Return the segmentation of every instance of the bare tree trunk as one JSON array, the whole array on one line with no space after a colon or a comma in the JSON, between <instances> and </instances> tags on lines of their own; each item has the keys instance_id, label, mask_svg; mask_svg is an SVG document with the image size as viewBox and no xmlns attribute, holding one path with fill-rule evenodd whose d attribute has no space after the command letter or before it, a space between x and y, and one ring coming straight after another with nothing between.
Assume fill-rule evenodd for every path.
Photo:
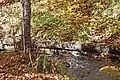
<instances>
[{"instance_id":1,"label":"bare tree trunk","mask_svg":"<svg viewBox=\"0 0 120 80\"><path fill-rule=\"evenodd\" d=\"M23 16L22 20L23 18L22 22L23 32L24 38L23 36L24 48L25 53L27 51L25 50L29 48L30 50L31 47L31 43L30 30L30 20L31 16L30 18L31 12L31 0L22 0L23 14L22 18Z\"/></svg>"}]
</instances>

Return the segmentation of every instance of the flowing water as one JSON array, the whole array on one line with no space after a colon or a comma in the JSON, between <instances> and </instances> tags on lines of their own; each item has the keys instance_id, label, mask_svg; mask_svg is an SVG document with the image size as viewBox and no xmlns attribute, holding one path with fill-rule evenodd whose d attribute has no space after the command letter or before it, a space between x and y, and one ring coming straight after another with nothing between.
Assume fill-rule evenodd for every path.
<instances>
[{"instance_id":1,"label":"flowing water","mask_svg":"<svg viewBox=\"0 0 120 80\"><path fill-rule=\"evenodd\" d=\"M73 57L64 58L63 61L66 61L71 65L69 69L68 70L68 74L73 76L77 78L77 80L120 80L120 79L114 79L116 78L107 73L102 71L100 72L99 70L101 65L103 64L107 64L107 62L105 61L91 60L86 59L86 57L84 56L80 57L82 56L76 56L78 57L73 56Z\"/></svg>"}]
</instances>

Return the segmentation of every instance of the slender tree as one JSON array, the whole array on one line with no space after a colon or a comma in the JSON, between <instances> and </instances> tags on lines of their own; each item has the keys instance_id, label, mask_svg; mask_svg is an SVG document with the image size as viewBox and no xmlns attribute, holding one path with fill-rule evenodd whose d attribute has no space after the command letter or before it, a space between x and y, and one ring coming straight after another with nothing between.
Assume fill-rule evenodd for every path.
<instances>
[{"instance_id":1,"label":"slender tree","mask_svg":"<svg viewBox=\"0 0 120 80\"><path fill-rule=\"evenodd\" d=\"M25 53L27 48L31 48L31 42L30 29L31 29L30 26L31 28L30 24L30 20L31 16L30 18L31 14L31 0L22 0L23 13L21 14L23 14L22 19L22 26L23 30L22 28L23 32L23 41L24 47L23 45L24 49Z\"/></svg>"}]
</instances>

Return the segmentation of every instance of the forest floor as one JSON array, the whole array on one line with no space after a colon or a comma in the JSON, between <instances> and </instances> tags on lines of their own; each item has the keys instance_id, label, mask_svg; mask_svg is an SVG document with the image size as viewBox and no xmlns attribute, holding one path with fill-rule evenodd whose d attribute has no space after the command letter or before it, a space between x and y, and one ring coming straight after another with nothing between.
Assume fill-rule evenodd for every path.
<instances>
[{"instance_id":1,"label":"forest floor","mask_svg":"<svg viewBox=\"0 0 120 80\"><path fill-rule=\"evenodd\" d=\"M54 78L58 76L54 74L48 74L46 75L47 74L34 73L30 73L29 70L28 65L30 61L29 60L29 56L25 54L22 54L14 52L11 52L7 53L0 53L0 80L57 80Z\"/></svg>"}]
</instances>

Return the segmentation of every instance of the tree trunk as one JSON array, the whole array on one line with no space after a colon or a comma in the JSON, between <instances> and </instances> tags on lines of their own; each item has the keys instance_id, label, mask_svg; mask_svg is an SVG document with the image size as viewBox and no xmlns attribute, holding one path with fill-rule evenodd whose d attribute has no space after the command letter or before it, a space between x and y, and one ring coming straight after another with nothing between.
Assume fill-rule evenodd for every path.
<instances>
[{"instance_id":1,"label":"tree trunk","mask_svg":"<svg viewBox=\"0 0 120 80\"><path fill-rule=\"evenodd\" d=\"M28 49L29 48L30 50L31 46L31 42L30 31L30 20L31 16L30 18L31 14L31 0L22 0L23 13L22 20L23 33L24 37L23 36L24 49L25 53L27 48Z\"/></svg>"}]
</instances>

